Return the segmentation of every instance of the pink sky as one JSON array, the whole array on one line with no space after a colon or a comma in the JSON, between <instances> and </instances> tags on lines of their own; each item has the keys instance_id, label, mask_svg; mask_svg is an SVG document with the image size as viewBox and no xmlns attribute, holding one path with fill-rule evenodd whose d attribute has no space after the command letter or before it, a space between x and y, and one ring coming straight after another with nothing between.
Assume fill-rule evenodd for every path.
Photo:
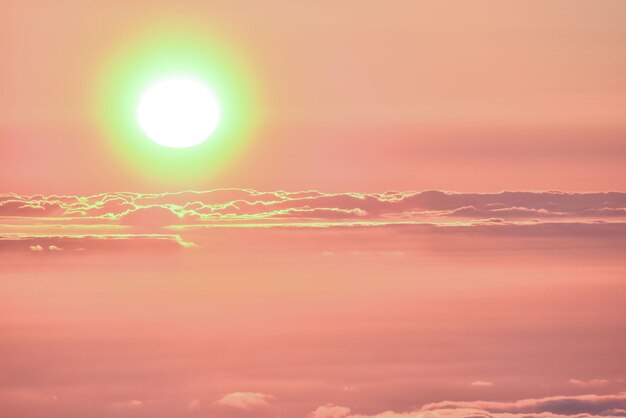
<instances>
[{"instance_id":1,"label":"pink sky","mask_svg":"<svg viewBox=\"0 0 626 418\"><path fill-rule=\"evenodd\" d=\"M613 418L626 416L626 262L626 123L626 3L622 1L263 1L8 1L0 4L0 208L0 417L14 418L196 418ZM121 155L102 115L93 108L101 68L116 65L116 52L147 27L170 32L173 22L201 30L207 41L244 58L246 73L257 87L258 124L219 171L212 171L210 158L191 168L172 158L147 175L142 155Z\"/></svg>"},{"instance_id":2,"label":"pink sky","mask_svg":"<svg viewBox=\"0 0 626 418\"><path fill-rule=\"evenodd\" d=\"M620 416L626 405L624 355L625 239L626 193L543 193L451 194L438 191L376 194L301 192L256 192L252 190L223 190L153 194L113 193L90 196L40 196L0 195L0 336L0 376L0 407L17 417L130 417L188 416L192 417L421 418L450 414L462 418L503 413L502 418L545 417L548 412L559 418ZM453 402L490 401L467 405Z\"/></svg>"}]
</instances>

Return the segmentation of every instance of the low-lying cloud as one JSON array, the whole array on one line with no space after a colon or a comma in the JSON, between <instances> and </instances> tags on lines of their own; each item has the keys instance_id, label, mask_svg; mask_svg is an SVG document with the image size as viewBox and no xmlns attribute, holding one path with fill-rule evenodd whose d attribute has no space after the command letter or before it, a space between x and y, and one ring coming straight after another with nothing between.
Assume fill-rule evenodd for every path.
<instances>
[{"instance_id":1,"label":"low-lying cloud","mask_svg":"<svg viewBox=\"0 0 626 418\"><path fill-rule=\"evenodd\" d=\"M234 392L225 395L214 403L219 406L233 408L248 411L254 410L255 409L268 407L272 396L263 393L255 392Z\"/></svg>"},{"instance_id":2,"label":"low-lying cloud","mask_svg":"<svg viewBox=\"0 0 626 418\"><path fill-rule=\"evenodd\" d=\"M194 247L193 243L186 241L176 234L102 234L98 235L77 235L67 236L45 235L0 235L0 252L29 253L40 256L53 253L60 254L77 254L94 251L147 251L151 252L180 250L185 248Z\"/></svg>"},{"instance_id":3,"label":"low-lying cloud","mask_svg":"<svg viewBox=\"0 0 626 418\"><path fill-rule=\"evenodd\" d=\"M451 418L561 418L574 417L597 418L620 417L626 416L626 392L616 393L617 394L600 395L592 394L573 396L556 396L532 399L526 399L510 402L486 401L466 401L462 402L450 401L437 402L428 404L417 410L402 412L389 411L373 414L363 414L355 413L348 407L329 404L321 406L310 413L309 418Z\"/></svg>"},{"instance_id":4,"label":"low-lying cloud","mask_svg":"<svg viewBox=\"0 0 626 418\"><path fill-rule=\"evenodd\" d=\"M429 219L482 219L497 218L510 220L529 219L577 218L612 219L626 217L626 193L612 192L586 193L544 192L454 193L440 191L365 193L324 193L317 191L289 192L280 191L262 192L246 189L218 189L207 191L191 191L172 193L150 194L123 192L84 196L22 196L11 193L0 195L0 216L15 217L97 218L129 224L143 224L147 221L166 224L187 221L252 220L289 218L306 220L317 219L382 219L386 220Z\"/></svg>"},{"instance_id":5,"label":"low-lying cloud","mask_svg":"<svg viewBox=\"0 0 626 418\"><path fill-rule=\"evenodd\" d=\"M80 250L118 248L173 249L193 246L184 237L188 230L217 227L314 228L394 227L398 232L419 233L435 231L439 234L472 234L519 237L546 236L605 237L623 240L626 223L626 193L612 192L586 193L544 192L456 193L439 191L366 193L325 193L315 190L292 192L279 191L261 192L249 189L217 189L206 191L190 191L153 194L117 192L86 196L35 195L24 196L13 193L0 194L0 251L27 251L33 254L66 253Z\"/></svg>"}]
</instances>

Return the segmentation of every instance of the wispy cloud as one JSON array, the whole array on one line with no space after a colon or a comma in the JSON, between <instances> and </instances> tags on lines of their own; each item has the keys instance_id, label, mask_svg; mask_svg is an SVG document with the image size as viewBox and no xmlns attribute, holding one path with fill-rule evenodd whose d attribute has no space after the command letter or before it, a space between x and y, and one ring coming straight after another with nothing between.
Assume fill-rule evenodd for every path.
<instances>
[{"instance_id":1,"label":"wispy cloud","mask_svg":"<svg viewBox=\"0 0 626 418\"><path fill-rule=\"evenodd\" d=\"M606 415L606 412L616 408L622 408L626 406L626 392L622 392L617 394L599 395L591 394L587 395L571 396L556 396L532 399L527 399L510 402L484 401L457 402L453 401L445 401L428 404L421 409L424 411L446 409L465 409L470 408L479 409L495 413L543 413L547 412L555 414L564 415L589 414L594 415Z\"/></svg>"},{"instance_id":2,"label":"wispy cloud","mask_svg":"<svg viewBox=\"0 0 626 418\"><path fill-rule=\"evenodd\" d=\"M491 387L495 384L494 383L490 381L481 380L477 380L470 383L470 386L477 387Z\"/></svg>"},{"instance_id":3,"label":"wispy cloud","mask_svg":"<svg viewBox=\"0 0 626 418\"><path fill-rule=\"evenodd\" d=\"M544 192L454 193L440 191L365 193L325 193L315 190L291 192L281 191L263 192L247 189L217 189L206 191L192 191L152 194L117 192L86 196L33 195L25 196L10 193L0 194L0 249L30 248L31 252L47 253L51 251L80 248L105 248L104 243L113 243L120 248L132 238L135 248L163 247L172 243L184 248L192 246L180 236L193 229L244 227L268 228L395 227L413 231L444 227L438 233L455 233L462 229L466 233L519 236L542 235L564 235L591 236L620 234L626 223L626 193L611 192L589 193Z\"/></svg>"},{"instance_id":4,"label":"wispy cloud","mask_svg":"<svg viewBox=\"0 0 626 418\"><path fill-rule=\"evenodd\" d=\"M16 217L99 218L113 220L131 219L134 214L146 219L160 213L159 221L166 223L184 219L225 220L273 219L286 217L308 219L351 219L356 218L385 219L464 218L478 219L495 218L514 219L557 218L561 217L612 218L626 216L626 193L611 192L591 193L541 192L455 193L439 191L367 193L324 193L317 191L291 192L262 192L246 189L218 189L207 191L190 191L173 193L147 194L123 192L84 196L22 196L11 193L0 195L0 216Z\"/></svg>"},{"instance_id":5,"label":"wispy cloud","mask_svg":"<svg viewBox=\"0 0 626 418\"><path fill-rule=\"evenodd\" d=\"M344 418L350 415L351 410L347 407L331 404L328 404L317 407L309 416L309 418Z\"/></svg>"},{"instance_id":6,"label":"wispy cloud","mask_svg":"<svg viewBox=\"0 0 626 418\"><path fill-rule=\"evenodd\" d=\"M576 396L559 396L531 399L526 399L510 402L482 401L469 401L463 402L445 401L428 404L417 410L403 412L387 411L370 415L354 413L350 408L330 404L319 407L310 414L310 418L437 418L441 417L452 418L474 418L478 417L491 418L546 418L585 417L590 418L626 416L621 412L626 406L626 392L616 393L617 394L599 395L592 394Z\"/></svg>"},{"instance_id":7,"label":"wispy cloud","mask_svg":"<svg viewBox=\"0 0 626 418\"><path fill-rule=\"evenodd\" d=\"M183 239L179 235L173 234L123 234L69 235L41 235L8 234L0 236L0 252L28 252L40 255L52 253L64 253L68 254L86 251L100 251L104 250L111 251L167 251L193 247L194 244Z\"/></svg>"},{"instance_id":8,"label":"wispy cloud","mask_svg":"<svg viewBox=\"0 0 626 418\"><path fill-rule=\"evenodd\" d=\"M257 392L234 392L225 395L215 402L216 405L249 411L259 408L263 408L269 406L269 402L273 396Z\"/></svg>"},{"instance_id":9,"label":"wispy cloud","mask_svg":"<svg viewBox=\"0 0 626 418\"><path fill-rule=\"evenodd\" d=\"M609 380L603 379L590 379L588 380L574 379L573 378L568 380L568 384L579 387L600 387L605 386L610 384Z\"/></svg>"}]
</instances>

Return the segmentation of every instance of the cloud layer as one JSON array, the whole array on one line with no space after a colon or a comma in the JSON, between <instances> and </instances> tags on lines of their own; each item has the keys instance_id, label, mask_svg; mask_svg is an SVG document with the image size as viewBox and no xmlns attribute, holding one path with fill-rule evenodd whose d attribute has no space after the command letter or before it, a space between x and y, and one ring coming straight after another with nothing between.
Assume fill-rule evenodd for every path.
<instances>
[{"instance_id":1,"label":"cloud layer","mask_svg":"<svg viewBox=\"0 0 626 418\"><path fill-rule=\"evenodd\" d=\"M282 191L263 192L247 189L218 189L207 191L190 191L173 193L147 194L124 192L102 194L90 196L71 196L43 195L23 196L11 193L0 195L0 217L77 218L100 219L134 225L157 224L175 224L180 222L205 221L235 221L293 219L305 221L320 220L365 219L391 220L430 219L487 219L491 218L512 219L533 219L576 218L610 219L626 217L626 193L611 192L589 193L544 192L454 193L438 191L369 193L324 193L317 191L286 192Z\"/></svg>"},{"instance_id":2,"label":"cloud layer","mask_svg":"<svg viewBox=\"0 0 626 418\"><path fill-rule=\"evenodd\" d=\"M218 189L214 190L150 194L119 192L85 196L36 195L26 196L10 193L0 194L0 250L24 249L40 253L60 252L64 249L106 249L111 247L146 248L190 248L195 241L188 238L189 232L206 228L256 227L326 228L337 227L373 227L390 226L420 231L446 226L438 232L471 232L483 235L541 236L621 236L626 218L626 193L611 192L589 193L543 192L455 193L438 191L367 193L324 193L315 190L292 192L279 191L263 192L247 189Z\"/></svg>"},{"instance_id":3,"label":"cloud layer","mask_svg":"<svg viewBox=\"0 0 626 418\"><path fill-rule=\"evenodd\" d=\"M463 402L445 401L428 404L415 411L401 412L387 411L371 415L366 415L353 413L350 408L331 404L320 406L310 414L309 418L472 418L556 418L575 417L579 418L610 417L626 417L626 392L616 393L617 394L599 395L591 394L575 396L556 396L533 399L527 399L511 402L483 401L469 401Z\"/></svg>"}]
</instances>

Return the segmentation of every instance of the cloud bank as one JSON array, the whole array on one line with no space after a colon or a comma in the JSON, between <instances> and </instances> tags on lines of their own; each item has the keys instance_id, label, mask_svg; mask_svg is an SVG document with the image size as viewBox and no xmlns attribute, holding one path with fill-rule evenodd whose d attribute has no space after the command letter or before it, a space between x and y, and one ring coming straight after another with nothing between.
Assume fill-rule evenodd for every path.
<instances>
[{"instance_id":1,"label":"cloud bank","mask_svg":"<svg viewBox=\"0 0 626 418\"><path fill-rule=\"evenodd\" d=\"M263 192L247 189L218 189L207 191L193 191L153 194L122 192L83 196L34 195L24 196L11 193L0 195L0 217L73 218L97 218L102 220L117 221L131 225L150 223L172 224L183 221L283 219L288 218L304 220L327 219L374 219L397 220L438 218L481 219L499 218L505 219L585 218L608 219L626 217L626 193L614 192L585 193L547 192L457 193L438 191L366 193L347 192L343 193L324 193L316 190L310 191L288 192L283 191Z\"/></svg>"},{"instance_id":2,"label":"cloud bank","mask_svg":"<svg viewBox=\"0 0 626 418\"><path fill-rule=\"evenodd\" d=\"M428 227L449 227L447 232L453 232L460 227L481 234L508 234L513 236L552 235L591 236L622 235L626 220L626 193L614 192L583 193L547 192L455 193L440 191L392 191L381 193L325 193L315 190L290 192L282 191L265 192L248 189L217 189L206 191L189 191L151 194L126 192L106 193L88 196L39 195L24 196L13 193L0 194L0 250L13 248L18 240L33 252L47 253L72 247L106 248L105 243L123 244L130 239L163 247L166 240L188 249L193 241L186 241L184 234L190 230L206 228L263 227L317 228L379 226L409 227L413 230ZM75 245L79 238L86 242Z\"/></svg>"},{"instance_id":3,"label":"cloud bank","mask_svg":"<svg viewBox=\"0 0 626 418\"><path fill-rule=\"evenodd\" d=\"M309 418L479 418L562 418L570 417L583 418L597 418L620 417L626 416L626 392L603 395L590 394L575 396L556 396L533 399L526 399L510 402L486 401L468 401L464 402L446 401L427 404L415 411L401 412L387 411L371 415L353 413L349 407L328 404L319 407L309 414Z\"/></svg>"}]
</instances>

